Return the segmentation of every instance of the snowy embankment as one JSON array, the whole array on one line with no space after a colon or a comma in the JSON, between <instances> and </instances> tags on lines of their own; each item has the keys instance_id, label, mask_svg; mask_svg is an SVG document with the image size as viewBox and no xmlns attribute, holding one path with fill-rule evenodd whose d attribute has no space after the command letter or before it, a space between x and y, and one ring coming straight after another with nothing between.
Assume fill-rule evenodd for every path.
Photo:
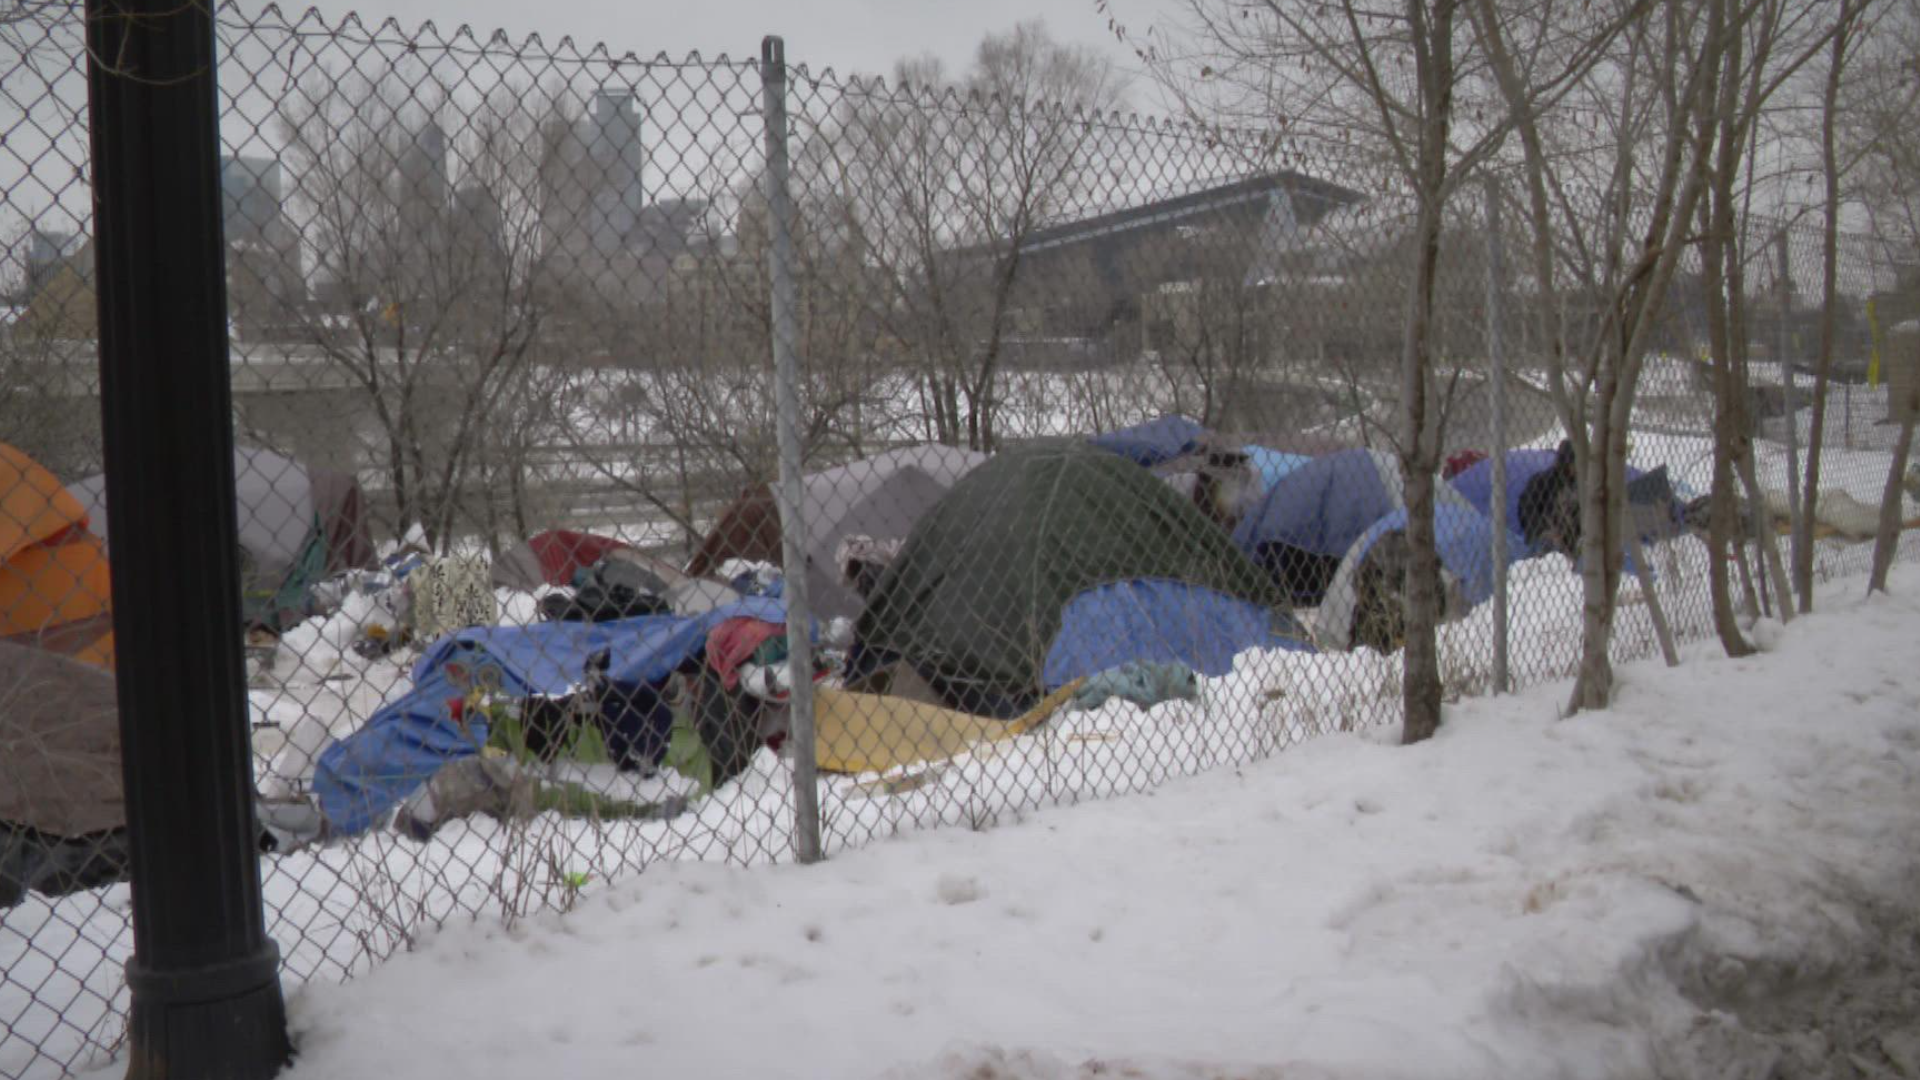
<instances>
[{"instance_id":1,"label":"snowy embankment","mask_svg":"<svg viewBox=\"0 0 1920 1080\"><path fill-rule=\"evenodd\" d=\"M807 868L665 864L586 896L572 914L449 928L345 987L311 983L291 1001L301 1058L289 1078L711 1075L715 1076L1646 1077L1891 1074L1918 1067L1914 969L1884 970L1888 958L1914 959L1920 748L1920 573L1901 567L1893 596L1857 602L1857 579L1830 586L1819 616L1758 630L1767 652L1735 662L1700 644L1675 671L1648 662L1624 668L1615 709L1559 722L1564 685L1455 706L1440 737L1418 748L1396 748L1391 728L1319 738L1259 763L1174 782L1149 795L1043 810L1002 829L921 831Z\"/></svg>"}]
</instances>

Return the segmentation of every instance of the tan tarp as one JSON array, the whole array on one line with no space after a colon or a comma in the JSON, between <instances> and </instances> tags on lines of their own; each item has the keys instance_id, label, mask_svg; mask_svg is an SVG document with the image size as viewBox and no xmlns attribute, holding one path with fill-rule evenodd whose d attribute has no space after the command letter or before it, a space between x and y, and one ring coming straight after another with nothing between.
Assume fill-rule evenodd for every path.
<instances>
[{"instance_id":1,"label":"tan tarp","mask_svg":"<svg viewBox=\"0 0 1920 1080\"><path fill-rule=\"evenodd\" d=\"M0 821L24 825L52 835L75 837L125 825L114 676L96 667L29 646L0 642Z\"/></svg>"},{"instance_id":2,"label":"tan tarp","mask_svg":"<svg viewBox=\"0 0 1920 1080\"><path fill-rule=\"evenodd\" d=\"M882 772L919 763L946 760L980 743L1009 739L1028 732L1046 720L1070 700L1084 680L1075 680L1044 698L1030 712L1011 720L990 719L903 698L819 688L815 692L816 757L820 770L848 774Z\"/></svg>"},{"instance_id":3,"label":"tan tarp","mask_svg":"<svg viewBox=\"0 0 1920 1080\"><path fill-rule=\"evenodd\" d=\"M1866 540L1876 535L1880 516L1878 507L1866 504L1854 498L1845 490L1836 487L1820 490L1815 509L1816 527L1825 526L1829 535L1837 535L1852 541ZM1790 503L1787 494L1782 489L1770 489L1765 493L1769 511L1778 520L1789 520Z\"/></svg>"}]
</instances>

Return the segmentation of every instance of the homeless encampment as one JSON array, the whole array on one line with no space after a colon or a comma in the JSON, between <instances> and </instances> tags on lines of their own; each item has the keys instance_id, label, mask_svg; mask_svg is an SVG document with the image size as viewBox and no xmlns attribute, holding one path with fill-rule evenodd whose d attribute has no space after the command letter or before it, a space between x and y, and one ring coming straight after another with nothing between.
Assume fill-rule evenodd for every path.
<instances>
[{"instance_id":1,"label":"homeless encampment","mask_svg":"<svg viewBox=\"0 0 1920 1080\"><path fill-rule=\"evenodd\" d=\"M86 508L45 469L16 448L0 443L0 640L28 644L73 656L97 665L112 666L112 639L110 575L103 542L90 532Z\"/></svg>"},{"instance_id":2,"label":"homeless encampment","mask_svg":"<svg viewBox=\"0 0 1920 1080\"><path fill-rule=\"evenodd\" d=\"M250 624L278 631L308 616L311 587L327 576L348 569L371 568L376 564L364 494L352 476L314 469L262 447L235 447L236 515L242 572L243 614ZM88 516L90 531L104 544L107 539L105 476L98 475L75 482L69 489Z\"/></svg>"},{"instance_id":3,"label":"homeless encampment","mask_svg":"<svg viewBox=\"0 0 1920 1080\"><path fill-rule=\"evenodd\" d=\"M373 826L448 762L479 753L490 735L486 716L467 716L457 703L475 683L511 699L565 699L596 683L593 722L612 762L630 769L656 767L665 755L675 719L665 684L671 675L706 662L710 636L734 620L748 620L784 631L785 607L778 598L750 597L693 617L661 615L606 622L549 622L530 626L471 628L438 641L414 666L412 691L382 707L362 729L326 748L317 761L312 785L322 813L335 833L356 833ZM710 753L721 740L712 733L704 733ZM740 758L727 766L737 772Z\"/></svg>"},{"instance_id":4,"label":"homeless encampment","mask_svg":"<svg viewBox=\"0 0 1920 1080\"><path fill-rule=\"evenodd\" d=\"M1315 458L1282 477L1240 521L1234 533L1234 542L1268 572L1294 605L1306 607L1318 606L1351 547L1388 514L1405 510L1404 488L1397 458L1377 450L1349 449ZM1463 496L1444 484L1435 482L1435 508L1452 505L1472 511Z\"/></svg>"},{"instance_id":5,"label":"homeless encampment","mask_svg":"<svg viewBox=\"0 0 1920 1080\"><path fill-rule=\"evenodd\" d=\"M127 866L124 839L125 813L119 747L118 713L113 675L101 668L28 645L0 641L0 909L16 903L27 890L57 895L121 879Z\"/></svg>"},{"instance_id":6,"label":"homeless encampment","mask_svg":"<svg viewBox=\"0 0 1920 1080\"><path fill-rule=\"evenodd\" d=\"M903 541L919 519L962 477L986 460L983 454L946 446L926 445L890 451L802 478L810 608L819 618L853 617L863 602L846 568L836 564L843 541L852 536L879 542ZM721 518L685 568L690 577L714 575L727 560L735 559L779 565L783 563L779 511L770 490L764 486L746 492Z\"/></svg>"},{"instance_id":7,"label":"homeless encampment","mask_svg":"<svg viewBox=\"0 0 1920 1080\"><path fill-rule=\"evenodd\" d=\"M1298 642L1297 626L1267 609L1276 596L1262 574L1232 545L1230 537L1150 472L1115 454L1072 442L1005 451L964 478L918 525L878 584L855 627L865 663L906 662L952 707L977 716L1016 717L1066 680L1095 668L1155 653L1219 672L1240 649ZM1133 620L1124 631L1109 631L1100 620L1118 614Z\"/></svg>"}]
</instances>

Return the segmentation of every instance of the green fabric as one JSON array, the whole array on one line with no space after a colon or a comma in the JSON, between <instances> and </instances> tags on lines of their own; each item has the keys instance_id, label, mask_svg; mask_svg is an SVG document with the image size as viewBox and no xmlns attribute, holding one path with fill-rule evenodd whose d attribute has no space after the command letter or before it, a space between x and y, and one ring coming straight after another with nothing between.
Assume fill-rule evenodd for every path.
<instances>
[{"instance_id":1,"label":"green fabric","mask_svg":"<svg viewBox=\"0 0 1920 1080\"><path fill-rule=\"evenodd\" d=\"M305 541L292 564L278 582L263 579L258 573L256 561L243 548L242 559L243 616L247 623L278 628L306 617L309 591L314 584L325 578L328 552L327 537L317 514L313 519Z\"/></svg>"},{"instance_id":2,"label":"green fabric","mask_svg":"<svg viewBox=\"0 0 1920 1080\"><path fill-rule=\"evenodd\" d=\"M536 763L539 757L528 749L524 727L517 705L496 709L489 719L487 745L503 751L515 760L524 764ZM599 727L589 723L576 723L565 735L552 759L587 765L613 763Z\"/></svg>"},{"instance_id":3,"label":"green fabric","mask_svg":"<svg viewBox=\"0 0 1920 1080\"><path fill-rule=\"evenodd\" d=\"M577 783L568 782L556 784L542 784L535 790L534 809L540 812L556 812L567 818L580 818L606 820L637 820L662 816L663 804L634 802L591 790Z\"/></svg>"},{"instance_id":4,"label":"green fabric","mask_svg":"<svg viewBox=\"0 0 1920 1080\"><path fill-rule=\"evenodd\" d=\"M1163 702L1175 700L1195 701L1199 695L1196 674L1186 665L1175 662L1133 661L1088 677L1074 696L1075 704L1082 709L1094 709L1115 698L1127 701L1144 709Z\"/></svg>"},{"instance_id":5,"label":"green fabric","mask_svg":"<svg viewBox=\"0 0 1920 1080\"><path fill-rule=\"evenodd\" d=\"M708 749L700 737L690 717L676 710L663 763L697 784L699 793L705 795L714 788L714 770Z\"/></svg>"},{"instance_id":6,"label":"green fabric","mask_svg":"<svg viewBox=\"0 0 1920 1080\"><path fill-rule=\"evenodd\" d=\"M876 588L859 620L858 635L864 646L903 656L934 671L998 693L1026 695L1040 693L1043 662L1060 627L1062 610L1073 597L1089 588L1124 580L1159 578L1189 583L1262 604L1277 604L1269 578L1232 544L1229 534L1153 474L1122 457L1077 442L1004 452L968 474L921 520Z\"/></svg>"}]
</instances>

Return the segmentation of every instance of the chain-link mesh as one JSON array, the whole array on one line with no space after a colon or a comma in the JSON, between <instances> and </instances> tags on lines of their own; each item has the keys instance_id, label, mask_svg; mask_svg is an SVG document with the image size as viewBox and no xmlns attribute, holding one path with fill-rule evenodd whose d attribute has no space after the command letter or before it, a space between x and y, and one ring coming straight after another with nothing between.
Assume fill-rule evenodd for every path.
<instances>
[{"instance_id":1,"label":"chain-link mesh","mask_svg":"<svg viewBox=\"0 0 1920 1080\"><path fill-rule=\"evenodd\" d=\"M279 13L220 13L224 201L249 683L267 920L290 980L350 978L453 917L525 917L661 858L772 862L796 853L793 761L813 760L828 852L907 828L989 824L1033 807L1125 792L1399 717L1408 543L1400 375L1416 216L1396 180L1359 154L1282 155L1263 137L1108 114L1097 78L1013 63L954 88L785 71L789 258L768 209L764 74L756 61L654 58ZM0 905L0 1077L55 1073L114 1050L123 1034L129 929L115 722L81 46L76 7L26 2L5 24L0 213L8 303L0 348ZM1580 662L1582 593L1572 481L1513 214L1498 273L1485 205L1461 196L1445 224L1434 333L1441 679L1455 697L1493 685L1493 505L1507 508L1509 677L1518 686L1570 675ZM1632 410L1629 560L1612 637L1616 660L1658 655L1660 622L1682 643L1713 634L1699 500L1710 488L1713 406L1697 271L1676 285ZM1913 379L1915 292L1875 243L1843 236L1837 330L1815 517L1820 577L1863 569L1894 437L1888 386ZM1761 493L1747 518L1785 535L1787 477L1806 465L1819 328L1820 230L1794 220L1750 228L1748 398ZM789 738L788 576L804 577L813 624L812 746ZM798 358L799 519L782 512L774 333ZM1749 543L1736 556L1758 605L1779 605ZM1494 412L1503 417L1507 490L1493 484ZM1908 482L1900 517L1920 519L1920 483Z\"/></svg>"}]
</instances>

